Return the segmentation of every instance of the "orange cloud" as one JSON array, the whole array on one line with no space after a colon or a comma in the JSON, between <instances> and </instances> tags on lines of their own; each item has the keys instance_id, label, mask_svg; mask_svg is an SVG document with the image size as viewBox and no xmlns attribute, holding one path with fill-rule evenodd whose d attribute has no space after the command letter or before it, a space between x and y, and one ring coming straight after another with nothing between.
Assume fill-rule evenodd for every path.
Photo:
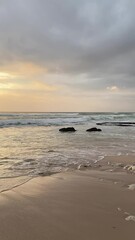
<instances>
[{"instance_id":1,"label":"orange cloud","mask_svg":"<svg viewBox=\"0 0 135 240\"><path fill-rule=\"evenodd\" d=\"M44 74L48 72L47 68L44 68L31 62L16 62L9 64L5 66L1 66L0 69L1 74L0 77L2 76L3 77L7 78L11 76L11 75L18 76L27 76L25 75L30 76L35 75Z\"/></svg>"},{"instance_id":2,"label":"orange cloud","mask_svg":"<svg viewBox=\"0 0 135 240\"><path fill-rule=\"evenodd\" d=\"M44 80L41 80L45 78L44 76L47 75L47 69L41 67L33 63L29 62L17 62L10 65L0 67L0 93L5 93L5 90L29 90L34 91L32 90L39 91L54 91L58 88L57 87L47 83L46 84Z\"/></svg>"}]
</instances>

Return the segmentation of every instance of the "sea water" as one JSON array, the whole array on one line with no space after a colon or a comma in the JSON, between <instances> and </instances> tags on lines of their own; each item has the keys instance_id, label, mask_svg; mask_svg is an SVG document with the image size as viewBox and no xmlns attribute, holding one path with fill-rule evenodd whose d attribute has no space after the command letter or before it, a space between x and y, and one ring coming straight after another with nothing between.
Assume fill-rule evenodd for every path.
<instances>
[{"instance_id":1,"label":"sea water","mask_svg":"<svg viewBox=\"0 0 135 240\"><path fill-rule=\"evenodd\" d=\"M89 164L94 161L100 161L104 156L111 155L135 155L135 124L128 126L118 126L114 124L117 122L124 122L135 123L135 113L0 113L0 191L12 188L12 187L23 183L33 177L40 175L46 175L58 172L77 169L80 164ZM58 131L62 127L67 127L69 126L74 127L77 131L73 133L64 133ZM102 129L102 132L86 132L87 129L92 127L97 127ZM95 124L109 121L110 124L98 126Z\"/></svg>"}]
</instances>

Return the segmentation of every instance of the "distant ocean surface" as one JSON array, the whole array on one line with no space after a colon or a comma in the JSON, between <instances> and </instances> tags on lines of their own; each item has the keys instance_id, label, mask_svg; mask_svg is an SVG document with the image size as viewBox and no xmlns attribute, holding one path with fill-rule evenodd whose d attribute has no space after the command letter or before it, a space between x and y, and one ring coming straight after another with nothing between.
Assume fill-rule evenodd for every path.
<instances>
[{"instance_id":1,"label":"distant ocean surface","mask_svg":"<svg viewBox=\"0 0 135 240\"><path fill-rule=\"evenodd\" d=\"M135 155L135 113L0 113L0 191L6 190L23 183L33 177L40 175L46 175L57 172L77 169L80 164L88 164L93 161L97 161L108 155ZM62 127L67 127L69 126L74 127L77 131L73 133L62 133L58 131ZM102 132L86 132L86 128L97 127L102 129ZM107 121L107 124L99 126L95 125L98 123L102 123ZM123 123L127 123L122 126L118 126L118 123ZM124 126L128 123L133 123L126 126Z\"/></svg>"}]
</instances>

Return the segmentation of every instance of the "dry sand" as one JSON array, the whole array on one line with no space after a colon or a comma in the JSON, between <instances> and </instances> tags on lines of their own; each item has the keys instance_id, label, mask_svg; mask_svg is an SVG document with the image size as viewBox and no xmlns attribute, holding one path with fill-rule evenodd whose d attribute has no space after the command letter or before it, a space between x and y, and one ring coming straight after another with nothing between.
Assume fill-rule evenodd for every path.
<instances>
[{"instance_id":1,"label":"dry sand","mask_svg":"<svg viewBox=\"0 0 135 240\"><path fill-rule=\"evenodd\" d=\"M129 171L123 167L130 162L132 166L135 162L135 157L122 157L107 157L100 163L95 164L95 166L88 170L62 173L46 177L38 177L22 185L11 190L0 194L0 240L83 240L135 240L135 189L129 189L128 185L135 184L135 175L133 171Z\"/></svg>"}]
</instances>

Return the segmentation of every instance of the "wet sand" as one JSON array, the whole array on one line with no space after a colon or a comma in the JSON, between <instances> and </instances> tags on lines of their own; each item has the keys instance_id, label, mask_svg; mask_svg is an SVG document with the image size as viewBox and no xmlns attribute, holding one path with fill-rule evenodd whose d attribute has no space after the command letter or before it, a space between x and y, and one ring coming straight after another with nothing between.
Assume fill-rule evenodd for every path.
<instances>
[{"instance_id":1,"label":"wet sand","mask_svg":"<svg viewBox=\"0 0 135 240\"><path fill-rule=\"evenodd\" d=\"M125 168L125 166L135 164L135 156L121 156L119 157L107 157L93 166L88 168L85 167L86 170L79 170L72 172L61 173L46 177L38 177L24 184L9 191L4 192L0 194L0 240L69 240L133 240L135 239L135 188L128 187L135 184L135 174L133 170Z\"/></svg>"}]
</instances>

